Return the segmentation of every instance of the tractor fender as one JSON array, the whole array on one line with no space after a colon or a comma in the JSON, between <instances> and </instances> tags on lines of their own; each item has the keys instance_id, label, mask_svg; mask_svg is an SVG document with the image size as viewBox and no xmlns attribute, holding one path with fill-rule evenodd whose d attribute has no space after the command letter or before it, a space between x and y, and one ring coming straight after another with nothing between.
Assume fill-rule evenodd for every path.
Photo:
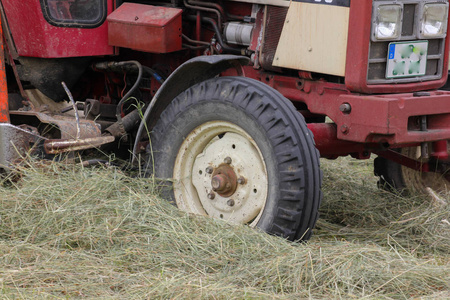
<instances>
[{"instance_id":1,"label":"tractor fender","mask_svg":"<svg viewBox=\"0 0 450 300\"><path fill-rule=\"evenodd\" d=\"M164 82L155 95L146 109L138 129L133 149L133 161L138 153L139 143L145 130L150 130L156 122L164 110L175 97L188 88L196 84L216 76L222 72L233 67L239 70L240 66L246 65L250 62L249 57L233 55L213 55L209 56L201 56L190 59L177 68Z\"/></svg>"}]
</instances>

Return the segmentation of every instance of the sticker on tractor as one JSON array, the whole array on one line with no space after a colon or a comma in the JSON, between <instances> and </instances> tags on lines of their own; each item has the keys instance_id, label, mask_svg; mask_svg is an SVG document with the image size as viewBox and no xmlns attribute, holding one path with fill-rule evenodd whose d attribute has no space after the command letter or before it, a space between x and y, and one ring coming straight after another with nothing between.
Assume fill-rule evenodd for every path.
<instances>
[{"instance_id":1,"label":"sticker on tractor","mask_svg":"<svg viewBox=\"0 0 450 300\"><path fill-rule=\"evenodd\" d=\"M322 4L338 6L346 7L350 7L350 0L292 0L295 2L299 2L315 4Z\"/></svg>"},{"instance_id":2,"label":"sticker on tractor","mask_svg":"<svg viewBox=\"0 0 450 300\"><path fill-rule=\"evenodd\" d=\"M427 57L428 41L414 41L410 42L391 42L388 47L388 52L386 72L386 78L394 78L409 77L422 76L426 74Z\"/></svg>"}]
</instances>

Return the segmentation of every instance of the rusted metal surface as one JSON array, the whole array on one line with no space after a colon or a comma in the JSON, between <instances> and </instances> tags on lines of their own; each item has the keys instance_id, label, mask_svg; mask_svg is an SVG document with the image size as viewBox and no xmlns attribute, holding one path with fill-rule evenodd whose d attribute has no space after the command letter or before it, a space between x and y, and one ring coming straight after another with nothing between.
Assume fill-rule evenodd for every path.
<instances>
[{"instance_id":1,"label":"rusted metal surface","mask_svg":"<svg viewBox=\"0 0 450 300\"><path fill-rule=\"evenodd\" d=\"M80 137L81 131L79 117L78 109L76 104L70 91L64 81L61 83L70 100L75 114L76 124L76 130L77 128L76 135L76 139L79 139Z\"/></svg>"},{"instance_id":2,"label":"rusted metal surface","mask_svg":"<svg viewBox=\"0 0 450 300\"><path fill-rule=\"evenodd\" d=\"M8 123L0 123L0 168L7 168L15 161L31 149L33 145L37 142L43 138L38 136L35 130L31 128L28 130L23 129Z\"/></svg>"},{"instance_id":3,"label":"rusted metal surface","mask_svg":"<svg viewBox=\"0 0 450 300\"><path fill-rule=\"evenodd\" d=\"M144 51L154 53L166 53L181 50L182 48L181 28L182 22L181 16L182 10L180 9L131 3L124 3L107 18L108 22L108 40L110 45Z\"/></svg>"},{"instance_id":4,"label":"rusted metal surface","mask_svg":"<svg viewBox=\"0 0 450 300\"><path fill-rule=\"evenodd\" d=\"M115 138L111 136L102 136L100 137L89 138L81 139L77 139L59 140L61 139L53 140L48 140L44 141L44 149L46 154L57 154L67 152L83 150L98 147L104 144L114 142Z\"/></svg>"},{"instance_id":5,"label":"rusted metal surface","mask_svg":"<svg viewBox=\"0 0 450 300\"><path fill-rule=\"evenodd\" d=\"M3 39L1 20L0 21L0 122L3 123L8 123L9 121L8 95L5 67L5 61Z\"/></svg>"},{"instance_id":6,"label":"rusted metal surface","mask_svg":"<svg viewBox=\"0 0 450 300\"><path fill-rule=\"evenodd\" d=\"M211 184L213 191L217 193L223 197L228 197L234 194L236 190L237 186L237 177L233 169L228 162L226 162L218 166L212 175Z\"/></svg>"},{"instance_id":7,"label":"rusted metal surface","mask_svg":"<svg viewBox=\"0 0 450 300\"><path fill-rule=\"evenodd\" d=\"M21 116L32 116L38 119L42 123L47 124L56 128L60 134L60 136L54 137L55 136L49 138L74 139L77 137L77 125L73 118L59 115L54 115L52 116L41 112L31 111L13 111L10 115ZM101 136L101 130L100 126L93 121L80 119L80 137L81 139Z\"/></svg>"}]
</instances>

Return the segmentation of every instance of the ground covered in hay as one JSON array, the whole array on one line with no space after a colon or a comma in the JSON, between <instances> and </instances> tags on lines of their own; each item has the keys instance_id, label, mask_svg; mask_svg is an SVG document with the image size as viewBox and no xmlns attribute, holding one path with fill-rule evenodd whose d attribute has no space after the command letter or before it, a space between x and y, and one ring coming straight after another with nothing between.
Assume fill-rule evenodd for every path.
<instances>
[{"instance_id":1,"label":"ground covered in hay","mask_svg":"<svg viewBox=\"0 0 450 300\"><path fill-rule=\"evenodd\" d=\"M426 197L414 196L406 198L378 190L372 172L371 161L357 161L349 159L340 159L335 161L323 161L325 198L321 210L321 216L313 237L308 244L293 243L241 226L231 226L221 221L185 214L154 195L154 185L150 179L131 178L117 168L85 168L75 165L27 163L20 168L14 181L5 179L0 188L0 297L6 299L47 299L86 298L121 299L303 299L409 299L414 298L437 299L449 298L450 264L450 205L434 202Z\"/></svg>"}]
</instances>

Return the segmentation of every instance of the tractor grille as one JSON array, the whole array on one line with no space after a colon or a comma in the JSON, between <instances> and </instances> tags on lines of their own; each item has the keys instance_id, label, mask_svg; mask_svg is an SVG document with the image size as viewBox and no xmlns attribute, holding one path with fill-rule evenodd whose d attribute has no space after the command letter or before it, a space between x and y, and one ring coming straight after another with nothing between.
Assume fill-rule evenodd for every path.
<instances>
[{"instance_id":1,"label":"tractor grille","mask_svg":"<svg viewBox=\"0 0 450 300\"><path fill-rule=\"evenodd\" d=\"M427 67L425 75L421 76L402 78L385 79L389 43L395 41L388 41L376 42L370 41L367 78L368 84L410 83L408 82L414 82L436 80L440 79L442 75L444 57L445 43L445 39L428 39ZM404 3L403 16L403 21L400 41L415 41L419 40L416 33L416 26L415 22L419 22L416 18L419 7L420 0L407 0L403 1L397 1ZM373 2L381 2L384 0L376 0ZM395 40L396 42L400 40Z\"/></svg>"}]
</instances>

